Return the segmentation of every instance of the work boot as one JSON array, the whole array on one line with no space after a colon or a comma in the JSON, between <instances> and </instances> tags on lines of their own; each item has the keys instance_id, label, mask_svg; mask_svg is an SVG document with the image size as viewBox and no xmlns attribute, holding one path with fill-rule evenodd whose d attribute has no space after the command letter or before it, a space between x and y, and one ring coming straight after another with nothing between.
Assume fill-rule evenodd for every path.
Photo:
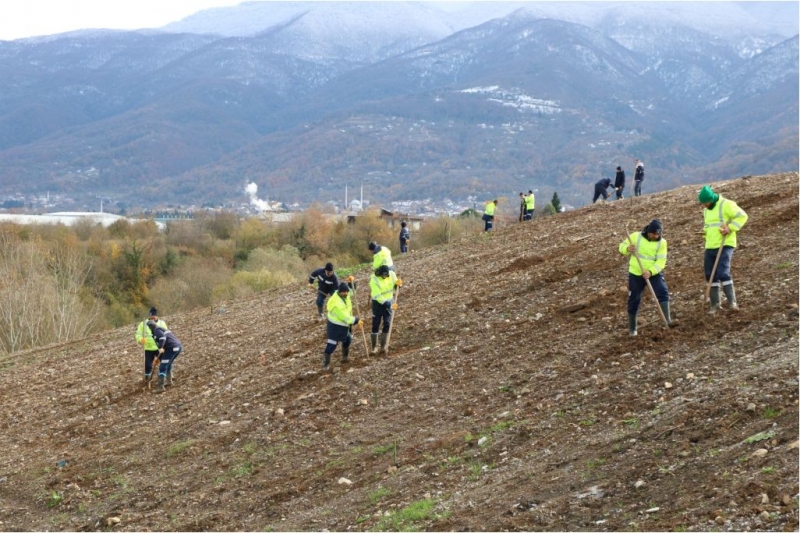
<instances>
[{"instance_id":1,"label":"work boot","mask_svg":"<svg viewBox=\"0 0 800 533\"><path fill-rule=\"evenodd\" d=\"M727 300L730 308L733 311L738 311L739 309L736 300L735 292L733 283L732 281L726 285L722 285L722 289Z\"/></svg>"},{"instance_id":2,"label":"work boot","mask_svg":"<svg viewBox=\"0 0 800 533\"><path fill-rule=\"evenodd\" d=\"M165 387L171 387L173 384L172 372L170 371L171 372L167 373L165 383Z\"/></svg>"},{"instance_id":3,"label":"work boot","mask_svg":"<svg viewBox=\"0 0 800 533\"><path fill-rule=\"evenodd\" d=\"M712 285L710 289L709 297L710 299L711 307L708 312L710 314L715 314L720 308L720 289L719 285Z\"/></svg>"},{"instance_id":4,"label":"work boot","mask_svg":"<svg viewBox=\"0 0 800 533\"><path fill-rule=\"evenodd\" d=\"M665 318L668 325L672 325L672 320L670 314L670 305L669 301L664 301L666 302L659 302L659 305Z\"/></svg>"},{"instance_id":5,"label":"work boot","mask_svg":"<svg viewBox=\"0 0 800 533\"><path fill-rule=\"evenodd\" d=\"M160 374L159 373L158 379L158 383L157 387L153 392L157 394L165 392L165 376Z\"/></svg>"},{"instance_id":6,"label":"work boot","mask_svg":"<svg viewBox=\"0 0 800 533\"><path fill-rule=\"evenodd\" d=\"M371 336L371 352L372 354L376 354L378 353L378 349L377 344L378 334L376 333L372 333Z\"/></svg>"},{"instance_id":7,"label":"work boot","mask_svg":"<svg viewBox=\"0 0 800 533\"><path fill-rule=\"evenodd\" d=\"M318 318L319 320L323 320L324 318L323 310L322 306L317 306L318 314Z\"/></svg>"},{"instance_id":8,"label":"work boot","mask_svg":"<svg viewBox=\"0 0 800 533\"><path fill-rule=\"evenodd\" d=\"M341 362L344 363L348 363L349 359L349 350L350 346L348 344L347 346L343 345L342 348L342 357Z\"/></svg>"},{"instance_id":9,"label":"work boot","mask_svg":"<svg viewBox=\"0 0 800 533\"><path fill-rule=\"evenodd\" d=\"M330 354L324 352L323 357L323 366L322 370L327 372L330 368Z\"/></svg>"},{"instance_id":10,"label":"work boot","mask_svg":"<svg viewBox=\"0 0 800 533\"><path fill-rule=\"evenodd\" d=\"M380 349L385 353L386 353L387 333L380 333L379 339L380 341Z\"/></svg>"},{"instance_id":11,"label":"work boot","mask_svg":"<svg viewBox=\"0 0 800 533\"><path fill-rule=\"evenodd\" d=\"M629 336L637 336L637 314L630 314L629 312L628 316Z\"/></svg>"}]
</instances>

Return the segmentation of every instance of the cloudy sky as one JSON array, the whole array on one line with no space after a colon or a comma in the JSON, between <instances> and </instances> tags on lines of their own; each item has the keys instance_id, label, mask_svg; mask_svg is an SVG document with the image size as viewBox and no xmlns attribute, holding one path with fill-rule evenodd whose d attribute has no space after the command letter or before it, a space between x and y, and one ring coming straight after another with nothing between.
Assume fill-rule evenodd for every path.
<instances>
[{"instance_id":1,"label":"cloudy sky","mask_svg":"<svg viewBox=\"0 0 800 533\"><path fill-rule=\"evenodd\" d=\"M93 28L134 29L158 27L179 20L204 8L235 5L245 0L14 0L3 0L0 18L0 40L10 40L26 37L52 34L75 30Z\"/></svg>"}]
</instances>

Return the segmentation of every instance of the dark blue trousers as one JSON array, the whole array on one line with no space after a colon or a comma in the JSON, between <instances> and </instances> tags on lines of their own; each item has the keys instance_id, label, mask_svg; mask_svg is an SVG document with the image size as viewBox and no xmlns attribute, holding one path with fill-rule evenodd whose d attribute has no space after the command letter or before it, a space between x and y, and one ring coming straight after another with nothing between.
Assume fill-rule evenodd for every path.
<instances>
[{"instance_id":1,"label":"dark blue trousers","mask_svg":"<svg viewBox=\"0 0 800 533\"><path fill-rule=\"evenodd\" d=\"M144 354L145 364L145 374L149 377L152 373L154 360L158 355L158 350L145 350Z\"/></svg>"},{"instance_id":2,"label":"dark blue trousers","mask_svg":"<svg viewBox=\"0 0 800 533\"><path fill-rule=\"evenodd\" d=\"M352 339L351 327L334 324L329 321L327 323L327 341L324 353L329 355L333 353L340 342L346 347L350 346Z\"/></svg>"},{"instance_id":3,"label":"dark blue trousers","mask_svg":"<svg viewBox=\"0 0 800 533\"><path fill-rule=\"evenodd\" d=\"M645 278L629 273L629 294L627 306L629 314L636 314L640 305L642 297L642 293L646 290L646 282ZM659 302L669 302L669 297L668 288L662 273L649 278L651 284Z\"/></svg>"},{"instance_id":4,"label":"dark blue trousers","mask_svg":"<svg viewBox=\"0 0 800 533\"><path fill-rule=\"evenodd\" d=\"M317 292L317 296L316 303L317 307L322 307L324 304L326 299L329 295L319 290Z\"/></svg>"},{"instance_id":5,"label":"dark blue trousers","mask_svg":"<svg viewBox=\"0 0 800 533\"><path fill-rule=\"evenodd\" d=\"M385 308L384 304L379 303L375 300L371 300L372 306L372 327L371 331L374 335L378 333L380 328L381 322L383 322L383 333L388 333L392 318L392 310Z\"/></svg>"},{"instance_id":6,"label":"dark blue trousers","mask_svg":"<svg viewBox=\"0 0 800 533\"><path fill-rule=\"evenodd\" d=\"M182 345L173 349L167 349L161 356L159 370L159 375L165 376L171 373L172 367L174 362L182 352Z\"/></svg>"},{"instance_id":7,"label":"dark blue trousers","mask_svg":"<svg viewBox=\"0 0 800 533\"><path fill-rule=\"evenodd\" d=\"M721 283L731 281L730 267L734 248L730 246L724 246L722 250L716 272L713 281ZM711 277L713 268L719 248L715 249L706 249L704 255L704 268L705 278L707 283Z\"/></svg>"}]
</instances>

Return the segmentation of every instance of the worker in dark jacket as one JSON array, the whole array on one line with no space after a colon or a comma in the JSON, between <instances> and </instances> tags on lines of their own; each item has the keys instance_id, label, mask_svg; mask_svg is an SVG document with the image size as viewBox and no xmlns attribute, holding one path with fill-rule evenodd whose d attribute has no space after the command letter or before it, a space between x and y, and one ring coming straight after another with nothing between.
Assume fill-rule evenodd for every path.
<instances>
[{"instance_id":1,"label":"worker in dark jacket","mask_svg":"<svg viewBox=\"0 0 800 533\"><path fill-rule=\"evenodd\" d=\"M401 229L399 235L400 251L402 255L408 252L408 244L410 241L410 234L409 230L405 221L401 222Z\"/></svg>"},{"instance_id":2,"label":"worker in dark jacket","mask_svg":"<svg viewBox=\"0 0 800 533\"><path fill-rule=\"evenodd\" d=\"M634 180L635 184L634 191L634 196L641 196L641 186L644 179L644 167L642 162L638 158L635 161L635 171Z\"/></svg>"},{"instance_id":3,"label":"worker in dark jacket","mask_svg":"<svg viewBox=\"0 0 800 533\"><path fill-rule=\"evenodd\" d=\"M605 200L609 197L609 193L607 191L608 188L611 187L611 178L601 178L595 185L594 192L594 196L592 202L596 202L600 196L603 196L603 200Z\"/></svg>"},{"instance_id":4,"label":"worker in dark jacket","mask_svg":"<svg viewBox=\"0 0 800 533\"><path fill-rule=\"evenodd\" d=\"M327 297L333 294L339 286L339 281L337 276L334 271L333 264L329 262L322 268L316 269L310 274L308 282L309 290L314 290L314 280L317 280L317 293L316 304L318 312L318 319L324 320L323 310L323 306Z\"/></svg>"},{"instance_id":5,"label":"worker in dark jacket","mask_svg":"<svg viewBox=\"0 0 800 533\"><path fill-rule=\"evenodd\" d=\"M172 375L172 368L175 361L182 351L182 344L171 331L163 329L153 320L148 320L147 325L151 332L158 348L160 359L158 383L155 393L160 393L164 392L166 386L172 386L173 382Z\"/></svg>"},{"instance_id":6,"label":"worker in dark jacket","mask_svg":"<svg viewBox=\"0 0 800 533\"><path fill-rule=\"evenodd\" d=\"M616 169L616 173L614 185L616 193L616 199L618 200L623 198L623 190L625 186L625 174L621 167L617 165Z\"/></svg>"}]
</instances>

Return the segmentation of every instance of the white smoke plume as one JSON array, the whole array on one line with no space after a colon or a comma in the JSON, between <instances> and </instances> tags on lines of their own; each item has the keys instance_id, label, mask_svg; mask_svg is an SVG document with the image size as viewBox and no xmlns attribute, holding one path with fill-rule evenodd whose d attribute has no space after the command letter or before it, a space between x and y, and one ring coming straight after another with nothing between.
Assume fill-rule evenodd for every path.
<instances>
[{"instance_id":1,"label":"white smoke plume","mask_svg":"<svg viewBox=\"0 0 800 533\"><path fill-rule=\"evenodd\" d=\"M249 196L251 204L261 211L270 211L271 208L268 201L257 198L258 185L252 182L247 184L245 191Z\"/></svg>"}]
</instances>

